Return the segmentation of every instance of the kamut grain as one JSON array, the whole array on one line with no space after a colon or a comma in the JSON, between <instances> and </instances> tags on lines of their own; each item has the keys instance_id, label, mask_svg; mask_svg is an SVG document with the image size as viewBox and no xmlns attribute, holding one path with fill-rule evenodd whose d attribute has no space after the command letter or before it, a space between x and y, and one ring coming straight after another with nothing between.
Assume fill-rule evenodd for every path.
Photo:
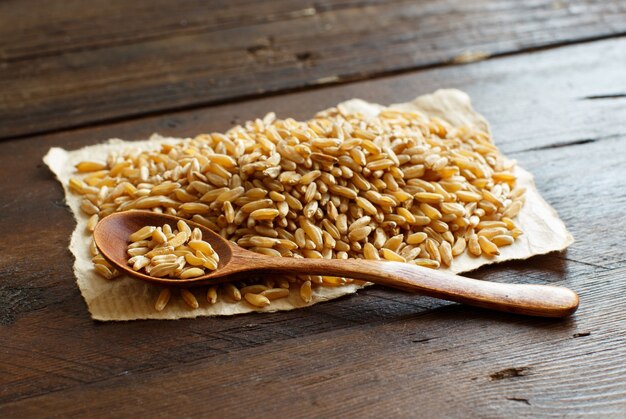
<instances>
[{"instance_id":1,"label":"kamut grain","mask_svg":"<svg viewBox=\"0 0 626 419\"><path fill-rule=\"evenodd\" d=\"M252 285L248 285L240 289L240 293L244 296L248 293L260 294L264 291L268 289L268 287L262 284L254 284Z\"/></svg>"},{"instance_id":2,"label":"kamut grain","mask_svg":"<svg viewBox=\"0 0 626 419\"><path fill-rule=\"evenodd\" d=\"M312 286L311 281L307 280L302 283L300 287L300 296L302 300L306 303L310 302L312 298Z\"/></svg>"},{"instance_id":3,"label":"kamut grain","mask_svg":"<svg viewBox=\"0 0 626 419\"><path fill-rule=\"evenodd\" d=\"M408 244L416 245L421 243L425 241L428 237L427 233L422 232L419 232L410 234L407 236L406 241Z\"/></svg>"},{"instance_id":4,"label":"kamut grain","mask_svg":"<svg viewBox=\"0 0 626 419\"><path fill-rule=\"evenodd\" d=\"M469 251L472 255L476 256L480 256L482 252L481 246L480 246L478 241L478 237L476 234L472 234L469 239L468 246Z\"/></svg>"},{"instance_id":5,"label":"kamut grain","mask_svg":"<svg viewBox=\"0 0 626 419\"><path fill-rule=\"evenodd\" d=\"M270 300L265 296L260 294L248 293L244 294L244 299L250 304L256 307L262 308L271 304Z\"/></svg>"},{"instance_id":6,"label":"kamut grain","mask_svg":"<svg viewBox=\"0 0 626 419\"><path fill-rule=\"evenodd\" d=\"M193 309L197 309L199 307L199 303L195 296L192 292L185 288L181 288L180 290L183 300L189 307Z\"/></svg>"},{"instance_id":7,"label":"kamut grain","mask_svg":"<svg viewBox=\"0 0 626 419\"><path fill-rule=\"evenodd\" d=\"M116 276L116 272L115 270L108 267L103 264L95 263L94 266L94 270L101 276L107 279L112 279Z\"/></svg>"},{"instance_id":8,"label":"kamut grain","mask_svg":"<svg viewBox=\"0 0 626 419\"><path fill-rule=\"evenodd\" d=\"M463 253L465 250L467 243L465 238L463 237L459 237L454 244L452 248L452 254L453 256L457 256Z\"/></svg>"},{"instance_id":9,"label":"kamut grain","mask_svg":"<svg viewBox=\"0 0 626 419\"><path fill-rule=\"evenodd\" d=\"M499 255L499 251L497 246L487 238L484 236L478 236L478 242L482 251L483 252L488 255L492 256Z\"/></svg>"},{"instance_id":10,"label":"kamut grain","mask_svg":"<svg viewBox=\"0 0 626 419\"><path fill-rule=\"evenodd\" d=\"M217 287L218 286L214 285L208 288L207 295L207 301L212 304L215 304L217 301L218 295L217 291Z\"/></svg>"},{"instance_id":11,"label":"kamut grain","mask_svg":"<svg viewBox=\"0 0 626 419\"><path fill-rule=\"evenodd\" d=\"M228 298L232 300L233 301L240 301L241 299L241 294L239 290L236 286L231 283L226 283L222 285L224 292Z\"/></svg>"},{"instance_id":12,"label":"kamut grain","mask_svg":"<svg viewBox=\"0 0 626 419\"><path fill-rule=\"evenodd\" d=\"M443 241L438 248L441 259L441 262L446 266L451 266L453 257L452 249L450 243L446 241Z\"/></svg>"},{"instance_id":13,"label":"kamut grain","mask_svg":"<svg viewBox=\"0 0 626 419\"><path fill-rule=\"evenodd\" d=\"M491 238L490 237L490 241L494 243L495 245L499 247L511 245L513 244L515 239L512 236L508 235L498 235Z\"/></svg>"},{"instance_id":14,"label":"kamut grain","mask_svg":"<svg viewBox=\"0 0 626 419\"><path fill-rule=\"evenodd\" d=\"M159 294L155 302L155 310L159 312L163 310L167 305L171 297L171 290L168 288L163 288Z\"/></svg>"},{"instance_id":15,"label":"kamut grain","mask_svg":"<svg viewBox=\"0 0 626 419\"><path fill-rule=\"evenodd\" d=\"M381 249L382 255L385 260L401 262L406 262L406 259L398 254L392 250L385 248Z\"/></svg>"},{"instance_id":16,"label":"kamut grain","mask_svg":"<svg viewBox=\"0 0 626 419\"><path fill-rule=\"evenodd\" d=\"M473 255L494 254L493 247L511 245L522 232L512 220L523 207L525 189L517 186L512 162L506 160L492 143L488 133L466 128L454 128L441 119L389 108L376 117L369 118L332 108L305 122L278 119L273 115L235 127L224 134L206 134L152 151L124 151L111 156L105 163L83 162L76 166L79 176L69 180L69 189L83 196L81 210L91 216L86 228L90 231L98 220L113 212L134 209L146 209L190 219L253 251L272 256L355 258L404 260L433 268L448 264L466 251ZM168 226L153 230L148 229L133 237L134 242L148 241L129 248L134 267L162 272L166 269L145 261L171 254L184 261L173 271L187 275L218 266L216 254L206 248L200 235L180 225L175 232ZM234 288L224 285L219 288L231 300L239 301ZM324 280L320 278L313 281L323 286L338 286L339 280ZM208 288L207 301L217 302L217 288ZM110 277L114 274L106 265L96 263L101 274ZM279 288L286 291L288 282L278 280ZM310 280L297 279L301 292L303 283ZM168 261L172 258L160 258L161 266ZM92 245L90 252L97 257L97 250Z\"/></svg>"}]
</instances>

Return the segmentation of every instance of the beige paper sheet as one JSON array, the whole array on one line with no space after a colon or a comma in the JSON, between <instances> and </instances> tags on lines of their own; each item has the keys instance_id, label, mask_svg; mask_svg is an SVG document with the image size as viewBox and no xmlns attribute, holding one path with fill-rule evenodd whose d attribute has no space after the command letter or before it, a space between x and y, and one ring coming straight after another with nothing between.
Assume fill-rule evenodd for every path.
<instances>
[{"instance_id":1,"label":"beige paper sheet","mask_svg":"<svg viewBox=\"0 0 626 419\"><path fill-rule=\"evenodd\" d=\"M295 309L325 301L356 292L360 287L355 285L316 288L311 303L303 303L295 291L287 298L273 301L270 307L262 309L254 308L244 303L232 303L221 300L212 305L207 303L204 297L196 293L201 307L195 310L188 308L180 298L173 298L163 312L154 311L154 302L159 292L159 288L128 277L120 277L109 281L94 273L88 248L92 235L86 232L87 217L79 209L81 197L68 190L69 178L74 175L74 165L83 160L103 161L110 152L128 147L146 150L158 148L162 143L182 141L175 138L165 138L155 134L149 140L128 142L113 138L105 143L71 151L52 147L43 159L63 185L66 201L75 216L77 225L71 237L70 249L75 257L74 271L79 288L93 319L101 321L147 319L168 319L191 318L202 316L231 315L255 311L270 312ZM539 195L530 173L518 167L516 171L519 184L527 187L526 203L518 216L517 221L525 233L513 245L501 248L501 253L497 258L473 257L466 254L455 258L450 271L457 273L471 271L483 265L515 259L524 259L536 255L564 249L574 240L554 210ZM437 91L433 94L421 96L410 102L390 106L419 112L441 118L456 126L471 125L488 131L488 125L485 119L473 110L468 95L458 90L448 89ZM337 106L346 110L358 111L368 116L376 116L384 107L354 98Z\"/></svg>"}]
</instances>

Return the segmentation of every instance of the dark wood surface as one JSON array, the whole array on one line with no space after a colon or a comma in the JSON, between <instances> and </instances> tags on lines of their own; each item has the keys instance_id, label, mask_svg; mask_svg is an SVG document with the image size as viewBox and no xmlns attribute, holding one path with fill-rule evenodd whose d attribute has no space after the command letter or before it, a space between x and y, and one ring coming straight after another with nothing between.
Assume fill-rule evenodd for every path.
<instances>
[{"instance_id":1,"label":"dark wood surface","mask_svg":"<svg viewBox=\"0 0 626 419\"><path fill-rule=\"evenodd\" d=\"M468 65L438 67L369 80L177 112L175 101L165 105L154 90L145 90L136 79L137 90L110 87L133 106L126 107L92 90L69 90L50 102L19 100L4 87L18 84L3 63L0 69L2 130L5 136L59 128L60 132L0 142L0 237L0 417L88 416L301 417L525 417L570 416L623 417L626 413L626 252L623 245L626 220L626 36L515 54L528 45L510 40L511 55ZM574 317L564 320L528 318L490 312L373 286L350 297L285 313L174 321L92 322L75 284L67 244L75 223L63 202L63 190L40 160L51 145L73 149L114 137L141 139L153 132L181 136L226 128L233 123L276 110L280 115L306 118L317 110L354 96L383 103L400 102L441 87L459 87L471 94L475 107L490 120L498 146L534 174L542 195L555 207L577 240L567 251L482 269L470 276L502 282L565 285L579 292L582 304ZM32 31L11 54L29 59L46 55L71 62L74 53L94 51L98 42L108 45L97 29L102 15L94 12L93 25L81 22L85 40L70 49L36 31L55 19L68 23L74 14L62 7L48 17L18 11L38 9L34 3L4 2L0 4L0 20L19 12ZM529 30L528 38L572 42L588 38L587 27L617 34L624 2L581 3L566 10L607 10L604 18L592 17L576 31L555 21L553 35L541 34L533 9L548 11L543 2L531 2L520 20L493 28L492 39L505 41L508 34ZM74 124L151 111L152 97L162 115L70 130ZM41 98L58 86L45 64L29 69ZM280 67L245 73L254 86L281 90L290 85L270 86L263 80L280 79ZM458 32L445 35L450 48L472 49L476 39ZM448 3L434 2L419 14L440 7L440 22L460 17ZM434 41L416 38L406 51L428 50ZM384 65L386 51L373 48L371 65ZM256 7L251 3L239 11L260 20L268 11L249 12ZM489 3L487 16L507 8L513 3ZM342 61L342 74L356 74L361 68ZM216 100L208 91L198 90L199 104ZM70 101L78 105L76 122L67 118ZM120 23L116 45L130 45ZM163 40L178 29L160 29L152 28ZM220 101L242 94L223 90ZM116 56L105 48L93 57ZM317 44L292 40L305 49ZM364 22L348 21L345 26L357 28ZM7 125L5 116L22 114ZM18 46L18 35L12 34L11 46ZM2 34L11 32L3 20ZM490 34L490 25L477 32ZM58 67L59 77L70 77Z\"/></svg>"},{"instance_id":2,"label":"dark wood surface","mask_svg":"<svg viewBox=\"0 0 626 419\"><path fill-rule=\"evenodd\" d=\"M467 59L474 54L485 55L506 54L541 47L616 36L626 33L626 4L619 0L594 1L584 0L487 1L321 0L316 2L285 0L267 2L246 0L203 2L198 0L166 1L91 0L87 8L83 1L13 0L0 3L0 139L146 114L199 106L292 89L315 86Z\"/></svg>"}]
</instances>

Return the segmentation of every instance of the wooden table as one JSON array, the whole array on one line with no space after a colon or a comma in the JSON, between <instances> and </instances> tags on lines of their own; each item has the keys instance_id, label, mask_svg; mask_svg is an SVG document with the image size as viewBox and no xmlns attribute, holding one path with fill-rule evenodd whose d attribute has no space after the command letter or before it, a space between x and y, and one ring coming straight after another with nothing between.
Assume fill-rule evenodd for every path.
<instances>
[{"instance_id":1,"label":"wooden table","mask_svg":"<svg viewBox=\"0 0 626 419\"><path fill-rule=\"evenodd\" d=\"M626 416L626 168L626 1L476 1L297 1L249 2L149 1L69 0L63 2L7 1L0 3L0 210L0 417L212 416L217 417L459 417ZM491 121L498 146L534 174L540 191L561 216L577 240L567 251L482 269L470 276L496 281L563 284L581 293L581 307L574 317L560 321L500 314L374 287L350 297L292 312L192 320L98 323L91 320L74 281L67 239L74 226L60 186L40 160L51 145L74 149L110 138L143 139L153 132L181 136L228 128L231 124L275 110L279 115L307 118L317 111L352 96L383 103L404 101L442 87L458 87L470 93L475 107Z\"/></svg>"}]
</instances>

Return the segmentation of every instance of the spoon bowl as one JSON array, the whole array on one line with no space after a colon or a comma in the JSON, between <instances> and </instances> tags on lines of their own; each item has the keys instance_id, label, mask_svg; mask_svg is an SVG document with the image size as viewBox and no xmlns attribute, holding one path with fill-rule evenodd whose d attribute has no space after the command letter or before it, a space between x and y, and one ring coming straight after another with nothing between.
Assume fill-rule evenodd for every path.
<instances>
[{"instance_id":1,"label":"spoon bowl","mask_svg":"<svg viewBox=\"0 0 626 419\"><path fill-rule=\"evenodd\" d=\"M229 241L207 228L191 221L183 220L192 227L198 227L202 232L203 240L209 243L219 256L218 269L202 276L189 279L181 279L154 277L133 270L128 264L127 247L130 235L144 226L168 224L174 229L181 218L174 216L145 211L134 210L111 214L101 220L93 231L96 245L104 257L119 270L133 277L156 284L170 286L192 286L221 283L244 277L271 274L282 274L325 275L354 278L400 289L406 291L495 310L520 314L545 317L567 317L577 310L579 299L575 292L563 287L529 284L506 284L477 280L441 271L421 267L410 263L356 259L341 260L337 259L311 259L264 256L244 249Z\"/></svg>"},{"instance_id":2,"label":"spoon bowl","mask_svg":"<svg viewBox=\"0 0 626 419\"><path fill-rule=\"evenodd\" d=\"M127 247L129 243L129 236L136 231L147 225L161 226L167 223L173 230L177 228L177 222L183 218L164 214L160 214L148 211L126 211L112 214L101 220L94 231L94 238L96 245L104 257L119 270L133 277L161 285L192 286L211 284L227 281L227 276L236 274L229 265L234 253L243 252L255 254L234 246L230 242L211 230L197 223L187 220L183 220L191 227L197 227L202 231L203 239L211 245L220 258L217 269L201 276L189 279L154 277L132 269L128 262Z\"/></svg>"}]
</instances>

